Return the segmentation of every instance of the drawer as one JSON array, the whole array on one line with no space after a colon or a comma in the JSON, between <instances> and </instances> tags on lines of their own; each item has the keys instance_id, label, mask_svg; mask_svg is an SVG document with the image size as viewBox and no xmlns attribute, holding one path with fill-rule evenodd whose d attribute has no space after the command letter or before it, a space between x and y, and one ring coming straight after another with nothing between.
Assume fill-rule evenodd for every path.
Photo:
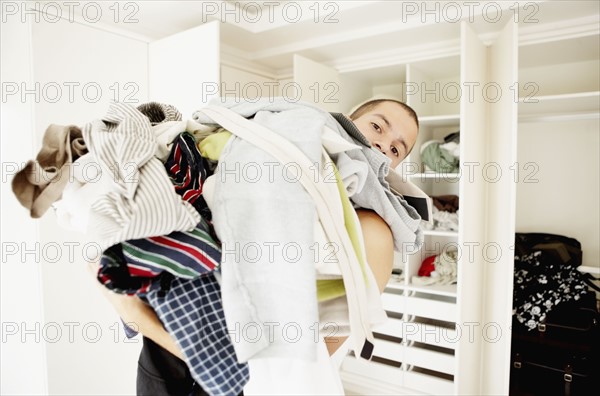
<instances>
[{"instance_id":1,"label":"drawer","mask_svg":"<svg viewBox=\"0 0 600 396\"><path fill-rule=\"evenodd\" d=\"M434 345L454 350L458 344L457 333L455 330L430 324L411 322L406 322L400 319L389 318L386 322L373 328L373 332L385 335L400 338L411 341Z\"/></svg>"},{"instance_id":2,"label":"drawer","mask_svg":"<svg viewBox=\"0 0 600 396\"><path fill-rule=\"evenodd\" d=\"M447 374L454 375L455 371L455 359L453 355L441 352L434 351L414 346L408 346L404 344L380 339L375 339L373 355L379 357L398 362L404 363Z\"/></svg>"},{"instance_id":3,"label":"drawer","mask_svg":"<svg viewBox=\"0 0 600 396\"><path fill-rule=\"evenodd\" d=\"M457 316L456 304L448 302L420 297L406 296L387 293L381 295L383 308L387 311L401 313L451 322L456 322Z\"/></svg>"}]
</instances>

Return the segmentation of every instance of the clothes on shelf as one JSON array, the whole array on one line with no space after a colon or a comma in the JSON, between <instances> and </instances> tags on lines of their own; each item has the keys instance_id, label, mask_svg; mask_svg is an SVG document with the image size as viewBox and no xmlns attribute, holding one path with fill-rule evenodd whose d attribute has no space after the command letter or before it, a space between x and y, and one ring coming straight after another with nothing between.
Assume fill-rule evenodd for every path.
<instances>
[{"instance_id":1,"label":"clothes on shelf","mask_svg":"<svg viewBox=\"0 0 600 396\"><path fill-rule=\"evenodd\" d=\"M458 232L459 228L458 219L459 214L458 210L459 204L459 197L455 195L443 195L439 196L432 196L433 205L432 210L432 215L433 221L431 222L421 221L421 225L424 230L451 231L455 231Z\"/></svg>"},{"instance_id":2,"label":"clothes on shelf","mask_svg":"<svg viewBox=\"0 0 600 396\"><path fill-rule=\"evenodd\" d=\"M433 205L440 211L446 211L450 213L454 213L458 211L459 207L459 197L456 195L441 195L439 196L432 196Z\"/></svg>"},{"instance_id":3,"label":"clothes on shelf","mask_svg":"<svg viewBox=\"0 0 600 396\"><path fill-rule=\"evenodd\" d=\"M446 250L439 254L425 258L418 271L418 276L414 276L411 278L411 282L416 285L443 285L456 283L457 279L457 270L458 252L455 250Z\"/></svg>"},{"instance_id":4,"label":"clothes on shelf","mask_svg":"<svg viewBox=\"0 0 600 396\"><path fill-rule=\"evenodd\" d=\"M420 151L421 159L424 165L426 172L455 173L459 171L460 157L460 135L458 131L453 133L449 134L442 140L432 140L424 142L421 146Z\"/></svg>"}]
</instances>

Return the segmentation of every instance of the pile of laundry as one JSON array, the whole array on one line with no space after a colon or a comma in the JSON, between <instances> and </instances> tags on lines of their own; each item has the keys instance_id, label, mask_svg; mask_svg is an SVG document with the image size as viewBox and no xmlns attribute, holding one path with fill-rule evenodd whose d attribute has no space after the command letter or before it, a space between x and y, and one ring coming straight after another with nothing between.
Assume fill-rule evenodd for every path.
<instances>
[{"instance_id":1,"label":"pile of laundry","mask_svg":"<svg viewBox=\"0 0 600 396\"><path fill-rule=\"evenodd\" d=\"M315 330L324 331L323 325L335 322L338 336L352 334L356 356L370 359L373 348L371 326L386 320L373 275L367 265L360 225L354 208L372 209L386 221L392 231L396 249L422 245L421 219L425 212L415 210L414 201L429 202L424 194L409 198L397 193L403 189L398 177L390 179L389 159L373 148L351 121L341 114L330 114L308 104L274 100L251 102L218 99L193 114L193 120L184 120L173 106L153 102L136 107L122 103L111 103L106 115L81 126L50 125L46 131L40 153L13 178L12 191L34 219L40 217L52 207L61 226L78 231L98 243L102 250L97 280L114 292L139 296L151 306L182 351L194 379L211 394L239 394L249 379L248 360L260 358L316 359ZM292 323L299 326L299 337L290 342L280 327ZM249 326L258 328L258 338L230 338ZM331 243L335 248L335 260L323 260L331 251Z\"/></svg>"}]
</instances>

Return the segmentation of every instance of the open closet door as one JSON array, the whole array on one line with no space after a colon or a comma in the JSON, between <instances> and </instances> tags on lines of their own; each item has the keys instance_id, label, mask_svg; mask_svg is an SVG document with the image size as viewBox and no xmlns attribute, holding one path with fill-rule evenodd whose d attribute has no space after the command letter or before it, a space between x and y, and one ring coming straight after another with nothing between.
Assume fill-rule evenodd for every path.
<instances>
[{"instance_id":1,"label":"open closet door","mask_svg":"<svg viewBox=\"0 0 600 396\"><path fill-rule=\"evenodd\" d=\"M191 118L192 113L206 104L214 97L218 95L220 88L220 34L218 21L214 21L162 39L149 44L149 94L150 100L173 105L182 113L184 119Z\"/></svg>"},{"instance_id":2,"label":"open closet door","mask_svg":"<svg viewBox=\"0 0 600 396\"><path fill-rule=\"evenodd\" d=\"M469 373L458 375L455 382L455 395L480 394L481 358L482 341L481 332L482 298L485 292L482 280L484 276L483 253L483 245L486 233L486 225L485 218L487 209L485 199L486 188L483 179L472 169L477 164L481 164L476 169L480 170L486 159L487 103L479 96L473 95L473 100L468 100L463 96L460 103L460 129L461 134L460 155L462 171L459 193L461 208L469 208L459 212L459 222L461 230L458 239L458 244L463 252L468 251L470 255L462 254L458 266L458 275L457 306L460 307L457 324L457 334L460 334L456 354L456 366L459 371L469 367ZM488 76L486 47L467 23L463 22L461 26L461 88L466 87L470 84L480 87L487 83ZM466 163L473 167L467 169ZM471 174L465 175L468 170Z\"/></svg>"},{"instance_id":3,"label":"open closet door","mask_svg":"<svg viewBox=\"0 0 600 396\"><path fill-rule=\"evenodd\" d=\"M457 304L460 308L459 322L462 331L457 352L457 367L470 371L457 377L455 394L509 394L510 334L513 282L516 185L511 171L516 161L517 102L513 90L517 80L517 25L510 20L491 45L486 46L469 26L463 22L461 33L461 87L468 100L461 100L460 122L461 128L460 153L464 182L460 184L461 207L470 208L459 213L459 224L464 231L459 235L459 244L464 254L459 263Z\"/></svg>"},{"instance_id":4,"label":"open closet door","mask_svg":"<svg viewBox=\"0 0 600 396\"><path fill-rule=\"evenodd\" d=\"M513 298L515 224L516 214L516 195L515 166L517 166L517 144L518 102L515 98L514 88L518 82L518 25L511 21L504 27L495 41L488 49L488 58L489 82L501 88L495 95L489 90L488 164L489 173L486 174L488 204L487 219L487 237L485 246L490 247L484 251L485 265L482 322L482 331L487 325L482 352L482 385L481 394L508 394L511 356L511 325Z\"/></svg>"},{"instance_id":5,"label":"open closet door","mask_svg":"<svg viewBox=\"0 0 600 396\"><path fill-rule=\"evenodd\" d=\"M344 110L340 104L340 80L339 73L333 68L324 65L299 55L295 54L293 65L293 80L296 91L293 96L289 93L281 93L287 96L291 100L300 100L320 106L324 110L332 112L343 112Z\"/></svg>"}]
</instances>

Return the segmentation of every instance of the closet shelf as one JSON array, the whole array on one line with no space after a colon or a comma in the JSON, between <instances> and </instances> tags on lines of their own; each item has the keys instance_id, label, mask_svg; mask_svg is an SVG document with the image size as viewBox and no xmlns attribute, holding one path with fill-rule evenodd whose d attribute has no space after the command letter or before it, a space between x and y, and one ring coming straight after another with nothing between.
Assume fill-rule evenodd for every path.
<instances>
[{"instance_id":1,"label":"closet shelf","mask_svg":"<svg viewBox=\"0 0 600 396\"><path fill-rule=\"evenodd\" d=\"M519 122L538 122L569 121L582 119L592 119L600 117L600 91L593 91L591 92L582 92L566 94L541 96L529 98L520 98L518 108Z\"/></svg>"},{"instance_id":2,"label":"closet shelf","mask_svg":"<svg viewBox=\"0 0 600 396\"><path fill-rule=\"evenodd\" d=\"M419 126L431 126L435 127L439 126L458 125L460 120L460 114L451 114L449 115L445 115L427 116L419 117Z\"/></svg>"},{"instance_id":3,"label":"closet shelf","mask_svg":"<svg viewBox=\"0 0 600 396\"><path fill-rule=\"evenodd\" d=\"M589 273L596 276L600 275L600 267L596 266L583 266L583 265L576 268L581 272L588 273Z\"/></svg>"},{"instance_id":4,"label":"closet shelf","mask_svg":"<svg viewBox=\"0 0 600 396\"><path fill-rule=\"evenodd\" d=\"M450 180L459 179L460 177L460 173L447 173L429 172L425 172L423 173L419 173L411 174L407 175L408 178L415 179L419 178L426 179L439 179Z\"/></svg>"},{"instance_id":5,"label":"closet shelf","mask_svg":"<svg viewBox=\"0 0 600 396\"><path fill-rule=\"evenodd\" d=\"M397 290L420 292L435 295L452 297L456 297L457 293L457 284L445 285L429 285L427 286L410 284L406 284L402 282L397 282L392 280L386 285L386 289Z\"/></svg>"},{"instance_id":6,"label":"closet shelf","mask_svg":"<svg viewBox=\"0 0 600 396\"><path fill-rule=\"evenodd\" d=\"M449 237L453 237L457 238L458 236L458 231L452 231L432 230L423 230L423 234L426 236L438 236Z\"/></svg>"}]
</instances>

